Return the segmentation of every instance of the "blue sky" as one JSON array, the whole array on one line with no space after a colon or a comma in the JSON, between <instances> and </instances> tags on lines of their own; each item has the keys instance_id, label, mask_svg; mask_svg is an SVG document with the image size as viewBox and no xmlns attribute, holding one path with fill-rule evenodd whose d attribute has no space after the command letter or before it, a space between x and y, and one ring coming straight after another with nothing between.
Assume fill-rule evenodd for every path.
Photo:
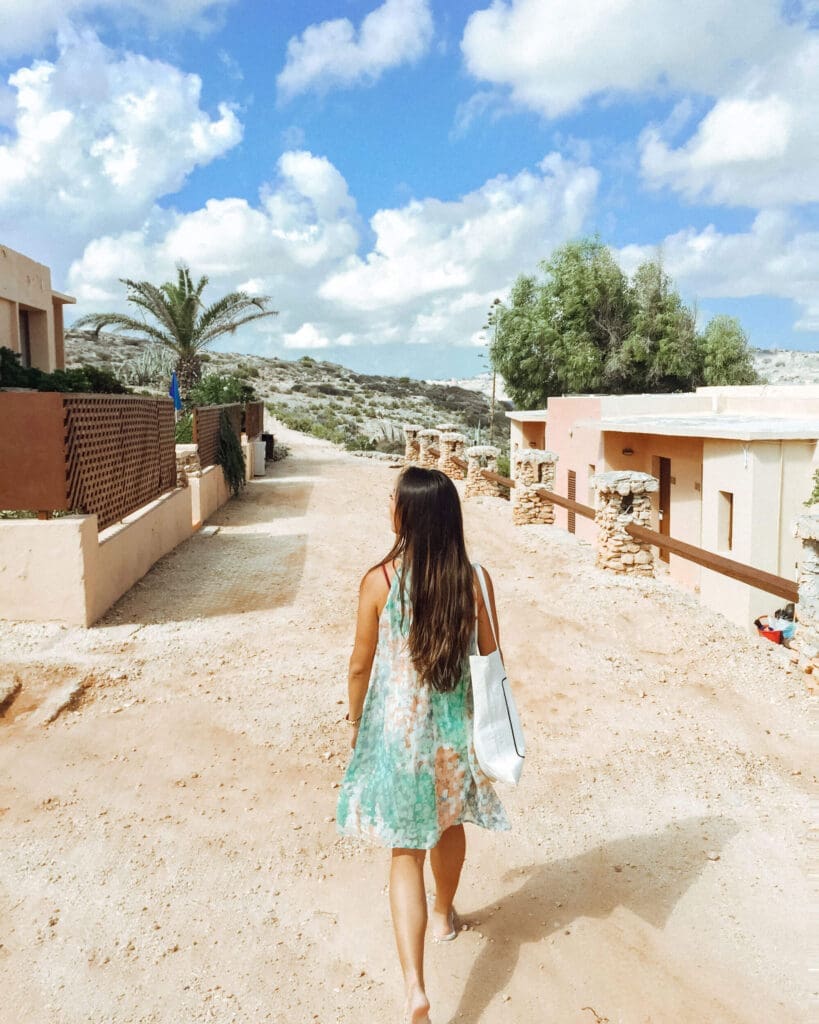
<instances>
[{"instance_id":1,"label":"blue sky","mask_svg":"<svg viewBox=\"0 0 819 1024\"><path fill-rule=\"evenodd\" d=\"M0 0L0 241L52 267L54 286L78 296L77 314L123 307L120 276L166 280L181 259L212 280L212 295L238 287L271 296L281 314L225 341L223 348L294 358L306 353L365 370L431 377L467 376L482 369L485 315L492 300L569 238L598 232L628 271L658 250L687 301L696 301L702 318L722 312L739 317L755 346L816 349L819 329L819 3L720 0L684 5L672 0L499 0L470 3L434 0L345 0L299 3L191 0L161 6L148 0L65 0L59 5Z\"/></svg>"}]
</instances>

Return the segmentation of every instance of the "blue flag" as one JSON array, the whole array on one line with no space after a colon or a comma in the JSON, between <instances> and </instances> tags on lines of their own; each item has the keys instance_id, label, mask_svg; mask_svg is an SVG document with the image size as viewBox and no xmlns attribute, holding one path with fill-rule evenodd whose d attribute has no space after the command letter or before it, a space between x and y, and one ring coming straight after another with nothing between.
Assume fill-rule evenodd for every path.
<instances>
[{"instance_id":1,"label":"blue flag","mask_svg":"<svg viewBox=\"0 0 819 1024\"><path fill-rule=\"evenodd\" d=\"M173 399L175 411L178 411L182 409L182 405L176 372L173 371L169 391L169 396Z\"/></svg>"}]
</instances>

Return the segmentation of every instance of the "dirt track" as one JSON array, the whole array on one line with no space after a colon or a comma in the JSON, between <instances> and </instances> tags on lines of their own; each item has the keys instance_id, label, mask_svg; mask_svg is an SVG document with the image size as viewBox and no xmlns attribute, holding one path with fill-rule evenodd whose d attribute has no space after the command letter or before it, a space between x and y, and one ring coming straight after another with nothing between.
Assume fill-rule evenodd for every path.
<instances>
[{"instance_id":1,"label":"dirt track","mask_svg":"<svg viewBox=\"0 0 819 1024\"><path fill-rule=\"evenodd\" d=\"M332 815L349 739L341 719L358 578L388 547L387 496L396 471L291 434L293 455L214 516L218 535L194 538L169 555L91 630L0 624L0 682L17 674L24 685L0 721L0 1024L143 1024L399 1022L402 992L389 923L385 852L337 838ZM482 498L464 505L471 555L488 566L496 583L507 665L523 709L530 755L521 787L502 794L515 828L503 836L471 830L459 911L470 926L452 945L431 947L426 958L434 1022L505 1024L794 1024L811 1019L807 846L814 753L803 681L790 670L786 652L742 635L664 580L638 582L607 577L594 568L592 548L547 527L512 528L508 506ZM48 702L61 687L87 682L74 707L43 725Z\"/></svg>"}]
</instances>

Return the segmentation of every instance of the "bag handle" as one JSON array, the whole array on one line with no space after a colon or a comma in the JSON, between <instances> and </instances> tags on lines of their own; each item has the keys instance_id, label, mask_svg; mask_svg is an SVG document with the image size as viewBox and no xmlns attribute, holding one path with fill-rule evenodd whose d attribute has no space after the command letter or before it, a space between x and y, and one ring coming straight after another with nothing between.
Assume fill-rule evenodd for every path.
<instances>
[{"instance_id":1,"label":"bag handle","mask_svg":"<svg viewBox=\"0 0 819 1024\"><path fill-rule=\"evenodd\" d=\"M499 645L495 625L493 621L492 609L485 580L484 570L478 562L472 564L476 571L481 589L496 648L499 652Z\"/></svg>"}]
</instances>

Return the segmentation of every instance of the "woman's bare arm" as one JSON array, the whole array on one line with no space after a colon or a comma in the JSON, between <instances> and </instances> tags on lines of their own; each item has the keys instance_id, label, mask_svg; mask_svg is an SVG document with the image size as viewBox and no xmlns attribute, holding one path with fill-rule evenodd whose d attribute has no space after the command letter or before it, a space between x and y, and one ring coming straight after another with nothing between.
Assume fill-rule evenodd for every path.
<instances>
[{"instance_id":1,"label":"woman's bare arm","mask_svg":"<svg viewBox=\"0 0 819 1024\"><path fill-rule=\"evenodd\" d=\"M493 636L492 629L476 572L475 579L478 607L478 649L480 654L484 656L495 650L496 646ZM498 642L498 648L502 657L502 651L500 647L500 631L495 603L494 588L490 575L485 568L483 570Z\"/></svg>"},{"instance_id":2,"label":"woman's bare arm","mask_svg":"<svg viewBox=\"0 0 819 1024\"><path fill-rule=\"evenodd\" d=\"M360 586L356 630L354 645L348 668L348 689L349 719L355 720L361 717L378 639L378 622L387 581L378 578L383 574L371 571L365 575Z\"/></svg>"}]
</instances>

